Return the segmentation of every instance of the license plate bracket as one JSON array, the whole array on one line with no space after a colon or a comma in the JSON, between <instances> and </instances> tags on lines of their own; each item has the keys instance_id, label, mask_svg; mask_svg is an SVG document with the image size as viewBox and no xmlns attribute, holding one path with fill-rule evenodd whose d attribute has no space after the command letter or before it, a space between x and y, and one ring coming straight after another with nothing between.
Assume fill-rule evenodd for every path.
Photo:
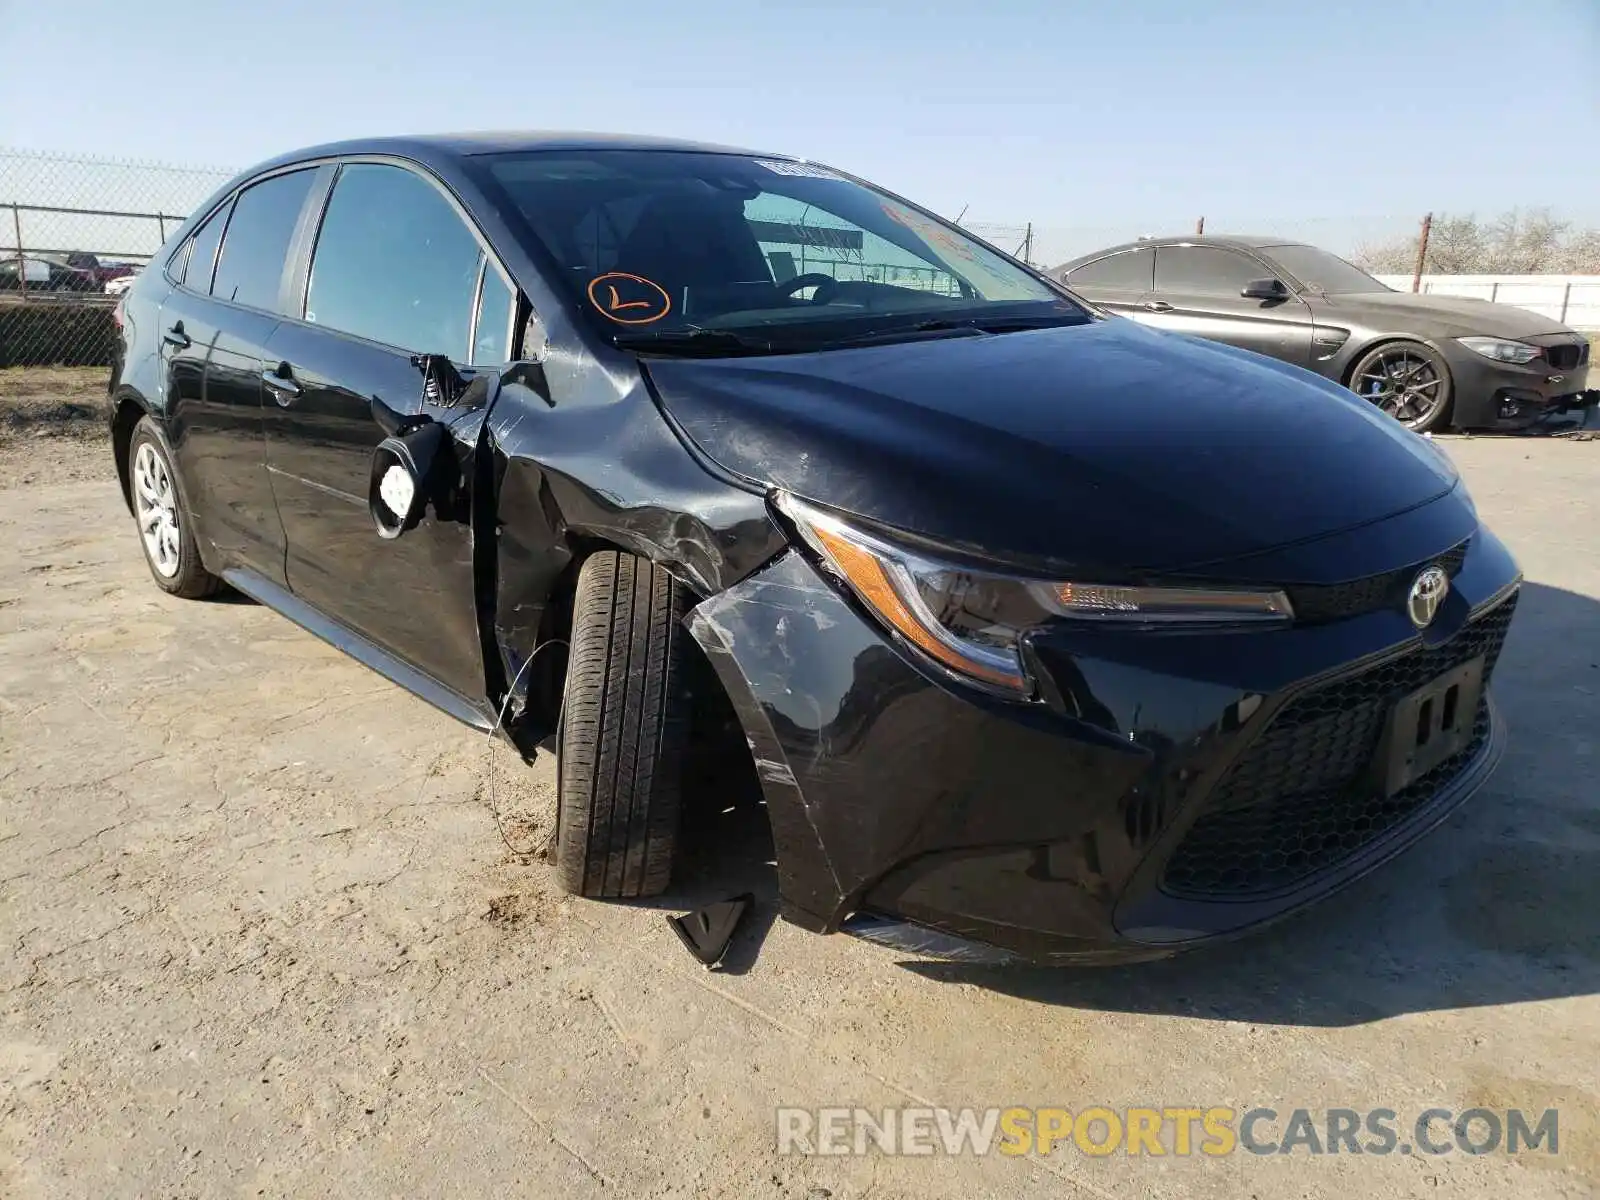
<instances>
[{"instance_id":1,"label":"license plate bracket","mask_svg":"<svg viewBox=\"0 0 1600 1200\"><path fill-rule=\"evenodd\" d=\"M1455 754L1462 752L1471 742L1483 689L1484 659L1481 655L1457 667L1401 698L1391 712L1379 761L1385 796L1392 796Z\"/></svg>"}]
</instances>

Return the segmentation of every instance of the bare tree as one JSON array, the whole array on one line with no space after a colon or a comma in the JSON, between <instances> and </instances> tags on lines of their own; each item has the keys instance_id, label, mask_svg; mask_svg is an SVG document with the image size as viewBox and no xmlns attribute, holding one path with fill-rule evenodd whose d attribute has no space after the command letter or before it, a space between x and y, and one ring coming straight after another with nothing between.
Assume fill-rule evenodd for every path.
<instances>
[{"instance_id":1,"label":"bare tree","mask_svg":"<svg viewBox=\"0 0 1600 1200\"><path fill-rule=\"evenodd\" d=\"M1437 216L1433 221L1425 270L1438 274L1559 274L1600 273L1600 229L1574 229L1570 223L1557 218L1547 209L1510 210L1491 221L1480 222L1474 214ZM1418 240L1412 236L1359 247L1353 261L1372 273L1407 274L1414 268Z\"/></svg>"},{"instance_id":2,"label":"bare tree","mask_svg":"<svg viewBox=\"0 0 1600 1200\"><path fill-rule=\"evenodd\" d=\"M1358 266L1372 274L1399 274L1410 270L1416 254L1416 240L1395 239L1386 242L1361 244L1352 256L1352 261Z\"/></svg>"},{"instance_id":3,"label":"bare tree","mask_svg":"<svg viewBox=\"0 0 1600 1200\"><path fill-rule=\"evenodd\" d=\"M1434 219L1425 271L1442 274L1462 274L1481 273L1489 259L1487 231L1470 214L1465 216L1442 215ZM1415 253L1413 240L1413 259Z\"/></svg>"},{"instance_id":4,"label":"bare tree","mask_svg":"<svg viewBox=\"0 0 1600 1200\"><path fill-rule=\"evenodd\" d=\"M1577 274L1600 274L1600 229L1584 229L1569 237L1565 247L1567 260L1566 273Z\"/></svg>"}]
</instances>

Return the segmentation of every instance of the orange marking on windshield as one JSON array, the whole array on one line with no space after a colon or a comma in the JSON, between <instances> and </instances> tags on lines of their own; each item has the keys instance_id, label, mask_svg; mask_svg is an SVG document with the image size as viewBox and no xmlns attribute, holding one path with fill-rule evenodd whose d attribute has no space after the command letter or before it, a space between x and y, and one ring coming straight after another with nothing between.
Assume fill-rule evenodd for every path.
<instances>
[{"instance_id":1,"label":"orange marking on windshield","mask_svg":"<svg viewBox=\"0 0 1600 1200\"><path fill-rule=\"evenodd\" d=\"M587 288L588 297L598 311L612 321L627 325L639 325L652 323L661 319L671 311L671 299L665 288L650 279L624 272L608 272L592 279ZM642 309L641 315L620 315ZM605 290L605 298L599 293L603 285Z\"/></svg>"}]
</instances>

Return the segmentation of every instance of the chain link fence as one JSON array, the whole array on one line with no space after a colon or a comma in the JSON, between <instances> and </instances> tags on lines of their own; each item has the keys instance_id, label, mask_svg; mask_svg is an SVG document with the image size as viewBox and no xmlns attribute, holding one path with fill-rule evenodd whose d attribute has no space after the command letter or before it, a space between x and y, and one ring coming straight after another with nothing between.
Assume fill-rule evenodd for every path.
<instances>
[{"instance_id":1,"label":"chain link fence","mask_svg":"<svg viewBox=\"0 0 1600 1200\"><path fill-rule=\"evenodd\" d=\"M110 362L114 333L112 310L119 295L189 213L233 174L229 170L93 159L0 148L0 366L104 365Z\"/></svg>"}]
</instances>

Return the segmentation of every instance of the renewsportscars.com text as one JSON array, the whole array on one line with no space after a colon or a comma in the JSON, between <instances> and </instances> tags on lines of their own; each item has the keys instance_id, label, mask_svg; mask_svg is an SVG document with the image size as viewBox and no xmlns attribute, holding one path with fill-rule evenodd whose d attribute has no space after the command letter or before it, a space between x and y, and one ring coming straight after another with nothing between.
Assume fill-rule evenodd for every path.
<instances>
[{"instance_id":1,"label":"renewsportscars.com text","mask_svg":"<svg viewBox=\"0 0 1600 1200\"><path fill-rule=\"evenodd\" d=\"M777 1109L776 1146L780 1154L819 1155L1024 1155L1071 1151L1093 1156L1226 1156L1242 1152L1258 1155L1410 1155L1559 1153L1559 1110L1426 1109L1406 1117L1389 1108L1280 1109L1263 1106L1242 1109L1220 1106L1037 1108L1015 1106L989 1109L913 1107L874 1109L839 1107Z\"/></svg>"}]
</instances>

